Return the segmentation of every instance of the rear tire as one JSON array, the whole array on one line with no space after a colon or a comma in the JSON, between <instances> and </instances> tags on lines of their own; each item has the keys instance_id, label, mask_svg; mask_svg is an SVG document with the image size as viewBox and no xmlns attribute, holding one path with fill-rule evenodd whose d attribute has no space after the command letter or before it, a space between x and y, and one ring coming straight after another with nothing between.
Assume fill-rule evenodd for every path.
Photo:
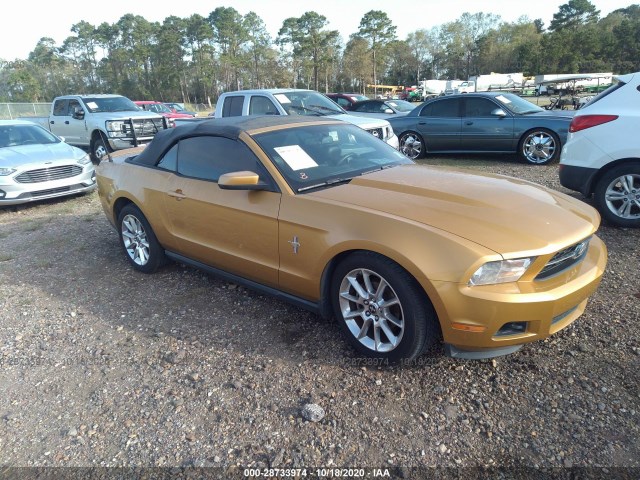
<instances>
[{"instance_id":1,"label":"rear tire","mask_svg":"<svg viewBox=\"0 0 640 480\"><path fill-rule=\"evenodd\" d=\"M608 222L619 227L640 227L640 164L624 164L615 167L609 171L597 182L594 192L594 198L595 204L602 216Z\"/></svg>"},{"instance_id":2,"label":"rear tire","mask_svg":"<svg viewBox=\"0 0 640 480\"><path fill-rule=\"evenodd\" d=\"M164 250L159 243L149 223L138 207L133 204L129 204L124 207L118 216L118 228L121 244L127 258L134 269L144 273L153 273L166 262Z\"/></svg>"},{"instance_id":3,"label":"rear tire","mask_svg":"<svg viewBox=\"0 0 640 480\"><path fill-rule=\"evenodd\" d=\"M332 277L331 294L333 310L345 338L359 354L390 364L412 361L439 339L439 326L436 314L426 294L412 276L398 264L383 256L370 252L359 252L351 255L338 265Z\"/></svg>"}]
</instances>

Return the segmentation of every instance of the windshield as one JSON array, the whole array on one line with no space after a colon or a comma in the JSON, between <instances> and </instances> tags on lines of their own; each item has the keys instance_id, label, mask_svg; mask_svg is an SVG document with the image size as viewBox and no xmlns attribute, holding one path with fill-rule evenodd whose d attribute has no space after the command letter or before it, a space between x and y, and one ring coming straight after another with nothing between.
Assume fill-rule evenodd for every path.
<instances>
[{"instance_id":1,"label":"windshield","mask_svg":"<svg viewBox=\"0 0 640 480\"><path fill-rule=\"evenodd\" d=\"M117 97L86 97L82 98L87 108L91 113L108 112L131 111L138 111L140 110L129 98L119 96Z\"/></svg>"},{"instance_id":2,"label":"windshield","mask_svg":"<svg viewBox=\"0 0 640 480\"><path fill-rule=\"evenodd\" d=\"M304 90L302 91L294 91L274 94L275 99L280 103L288 115L296 115L317 116L341 114L346 114L344 110L329 98L317 92Z\"/></svg>"},{"instance_id":3,"label":"windshield","mask_svg":"<svg viewBox=\"0 0 640 480\"><path fill-rule=\"evenodd\" d=\"M402 112L408 112L412 111L415 107L415 105L407 101L401 100L391 100L393 101L388 101L385 103L391 106L391 107L397 111Z\"/></svg>"},{"instance_id":4,"label":"windshield","mask_svg":"<svg viewBox=\"0 0 640 480\"><path fill-rule=\"evenodd\" d=\"M407 157L369 133L355 126L346 124L304 126L277 130L255 135L254 139L271 159L293 190L302 193L348 181L354 177L385 168L401 164L413 163Z\"/></svg>"},{"instance_id":5,"label":"windshield","mask_svg":"<svg viewBox=\"0 0 640 480\"><path fill-rule=\"evenodd\" d=\"M149 105L149 110L159 113L172 113L171 109L165 105L163 104L153 104Z\"/></svg>"},{"instance_id":6,"label":"windshield","mask_svg":"<svg viewBox=\"0 0 640 480\"><path fill-rule=\"evenodd\" d=\"M545 111L542 108L516 95L509 93L505 93L494 96L494 98L506 108L512 112L518 114L527 114Z\"/></svg>"},{"instance_id":7,"label":"windshield","mask_svg":"<svg viewBox=\"0 0 640 480\"><path fill-rule=\"evenodd\" d=\"M61 142L61 140L43 128L35 124L33 125L0 125L0 148L39 144L55 144Z\"/></svg>"},{"instance_id":8,"label":"windshield","mask_svg":"<svg viewBox=\"0 0 640 480\"><path fill-rule=\"evenodd\" d=\"M355 101L362 101L370 99L367 96L363 95L349 95L349 97Z\"/></svg>"}]
</instances>

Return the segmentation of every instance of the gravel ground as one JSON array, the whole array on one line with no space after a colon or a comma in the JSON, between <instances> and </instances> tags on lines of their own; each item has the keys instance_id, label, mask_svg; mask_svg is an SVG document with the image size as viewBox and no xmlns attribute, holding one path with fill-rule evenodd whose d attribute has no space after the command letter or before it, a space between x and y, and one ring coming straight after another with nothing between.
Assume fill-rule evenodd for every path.
<instances>
[{"instance_id":1,"label":"gravel ground","mask_svg":"<svg viewBox=\"0 0 640 480\"><path fill-rule=\"evenodd\" d=\"M640 474L639 322L640 318L640 231L602 226L599 233L609 248L609 265L602 284L581 319L552 338L527 346L510 356L484 361L464 361L443 357L441 347L421 358L415 365L382 369L357 356L340 337L338 327L292 306L175 263L152 275L137 274L127 265L116 234L103 215L96 193L0 212L0 466L107 466L111 467L192 466L312 468L319 467L386 468L407 478L405 467L561 467L636 468L603 472L626 472L636 479ZM557 165L535 167L523 165L511 158L450 158L427 158L426 163L457 165L512 175L564 190L558 183Z\"/></svg>"}]
</instances>

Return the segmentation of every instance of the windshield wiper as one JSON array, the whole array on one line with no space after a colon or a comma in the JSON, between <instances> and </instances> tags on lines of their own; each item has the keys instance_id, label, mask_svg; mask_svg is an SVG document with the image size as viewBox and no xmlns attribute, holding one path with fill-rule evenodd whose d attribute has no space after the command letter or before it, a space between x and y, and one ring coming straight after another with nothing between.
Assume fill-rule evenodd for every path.
<instances>
[{"instance_id":1,"label":"windshield wiper","mask_svg":"<svg viewBox=\"0 0 640 480\"><path fill-rule=\"evenodd\" d=\"M308 112L315 115L320 116L323 114L317 111L306 107L295 105L289 105L288 109L300 110L298 111Z\"/></svg>"},{"instance_id":2,"label":"windshield wiper","mask_svg":"<svg viewBox=\"0 0 640 480\"><path fill-rule=\"evenodd\" d=\"M350 182L354 177L349 177L347 178L338 178L330 180L317 184L299 188L296 192L302 192L314 189L319 188L336 185L337 184Z\"/></svg>"},{"instance_id":3,"label":"windshield wiper","mask_svg":"<svg viewBox=\"0 0 640 480\"><path fill-rule=\"evenodd\" d=\"M316 108L323 110L325 110L335 114L341 114L344 112L329 107L318 105L311 105L311 107Z\"/></svg>"}]
</instances>

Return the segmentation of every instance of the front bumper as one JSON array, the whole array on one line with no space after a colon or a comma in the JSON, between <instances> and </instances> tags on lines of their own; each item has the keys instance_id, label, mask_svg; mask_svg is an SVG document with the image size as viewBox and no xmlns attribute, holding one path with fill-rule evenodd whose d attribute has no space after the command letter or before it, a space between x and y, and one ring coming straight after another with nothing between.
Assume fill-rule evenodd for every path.
<instances>
[{"instance_id":1,"label":"front bumper","mask_svg":"<svg viewBox=\"0 0 640 480\"><path fill-rule=\"evenodd\" d=\"M137 138L137 144L136 146L133 138L109 138L109 145L113 151L118 150L128 149L137 146L147 145L149 143L153 140L153 137L145 137Z\"/></svg>"},{"instance_id":2,"label":"front bumper","mask_svg":"<svg viewBox=\"0 0 640 480\"><path fill-rule=\"evenodd\" d=\"M22 204L52 198L89 192L96 188L96 180L95 171L93 165L89 164L83 168L81 173L72 177L56 180L33 183L19 183L13 179L23 172L18 172L14 174L9 178L0 177L0 206L5 206Z\"/></svg>"},{"instance_id":3,"label":"front bumper","mask_svg":"<svg viewBox=\"0 0 640 480\"><path fill-rule=\"evenodd\" d=\"M397 150L399 150L399 141L397 135L394 134L394 135L385 140L387 144L391 146Z\"/></svg>"},{"instance_id":4,"label":"front bumper","mask_svg":"<svg viewBox=\"0 0 640 480\"><path fill-rule=\"evenodd\" d=\"M509 353L514 350L508 348L539 340L544 339L568 326L583 313L589 296L594 293L599 284L606 265L607 253L605 245L597 236L593 236L586 255L581 262L566 270L544 280L472 287L444 282L436 286L441 294L441 308L446 311L438 311L445 342L454 348L449 348L451 355L463 358L486 358ZM504 326L514 322L524 322L526 328L522 333L502 335L498 333Z\"/></svg>"}]
</instances>

